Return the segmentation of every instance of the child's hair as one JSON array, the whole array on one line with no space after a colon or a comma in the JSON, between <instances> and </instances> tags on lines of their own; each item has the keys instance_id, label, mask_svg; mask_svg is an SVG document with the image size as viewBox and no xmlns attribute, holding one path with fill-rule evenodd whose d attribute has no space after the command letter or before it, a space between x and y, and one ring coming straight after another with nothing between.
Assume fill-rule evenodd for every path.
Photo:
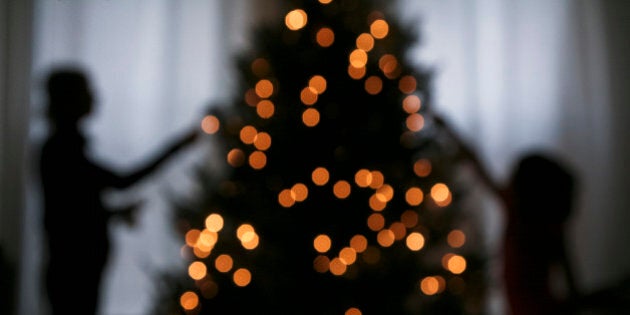
<instances>
[{"instance_id":1,"label":"child's hair","mask_svg":"<svg viewBox=\"0 0 630 315\"><path fill-rule=\"evenodd\" d=\"M572 172L555 158L543 153L535 152L524 155L519 161L512 176L512 187L515 194L517 210L522 219L543 220L550 223L562 223L569 217L573 203L575 184L576 180Z\"/></svg>"}]
</instances>

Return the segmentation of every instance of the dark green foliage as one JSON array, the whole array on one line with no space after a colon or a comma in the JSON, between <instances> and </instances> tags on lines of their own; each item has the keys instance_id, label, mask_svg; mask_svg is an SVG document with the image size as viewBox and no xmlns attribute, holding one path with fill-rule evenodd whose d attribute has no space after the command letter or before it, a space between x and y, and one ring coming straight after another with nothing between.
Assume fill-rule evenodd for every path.
<instances>
[{"instance_id":1,"label":"dark green foliage","mask_svg":"<svg viewBox=\"0 0 630 315\"><path fill-rule=\"evenodd\" d=\"M235 167L225 164L227 173L220 176L203 169L197 170L201 191L195 200L176 203L179 227L183 234L191 229L203 229L206 216L216 212L225 219L218 241L208 258L192 258L206 263L209 275L201 281L188 280L191 289L201 296L200 306L188 312L194 314L342 314L352 306L367 314L480 314L485 278L483 258L471 243L461 248L450 248L445 236L467 219L459 202L461 195L466 193L455 180L455 158L437 139L430 125L430 72L408 67L405 53L418 37L410 28L399 25L387 8L393 1L335 0L325 6L313 0L286 2L286 11L301 7L308 13L308 23L301 30L288 30L281 15L275 23L256 28L252 50L236 58L242 84L232 106L215 108L210 112L221 119L221 131L214 135L223 156L236 147L244 152L245 164ZM354 235L362 234L381 257L375 262L366 262L361 253L343 276L316 272L312 266L318 254L313 247L313 239L320 234L327 234L332 240L332 248L325 254L332 260ZM376 242L377 233L367 228L367 217L378 212L385 218L385 228L400 220L406 210L413 210L419 216L418 225L406 227L406 233L421 232L427 242L419 252L407 249L404 238L385 248ZM348 76L348 56L356 47L356 36L370 31L370 23L377 18L384 18L389 24L389 35L383 39L376 39L362 80ZM402 99L408 95L399 89L399 78L410 75L416 79L415 94L423 100L419 113L426 117L425 127L421 131L410 132L404 124L409 114L402 109ZM361 169L382 172L385 183L393 188L394 194L383 211L370 210L369 201L379 188L359 187L355 182L355 173ZM239 131L247 124L271 135L271 147L263 151L268 161L263 169L254 169L247 164L247 157L258 149L239 140ZM276 106L272 118L261 118L243 96L262 79L273 81L274 93L269 98ZM300 92L315 74L327 79L327 89L319 95L316 104L306 106L300 100ZM308 197L288 208L278 203L279 193L298 183L308 186ZM252 224L261 240L254 250L244 249L236 237L236 229L243 223ZM442 257L448 253L462 254L469 264L464 274L454 275L441 266ZM452 202L446 206L439 206L428 196L432 186L439 182L447 184L451 190ZM446 281L439 294L428 296L420 291L420 280L429 276L439 276ZM379 58L385 54L393 54L398 60L398 73L388 78L379 67ZM320 47L315 40L316 32L323 26L332 28L336 37L330 47ZM251 271L252 281L247 287L237 287L231 280L233 271L242 267ZM420 187L425 194L424 202L417 206L410 206L405 200L405 192L412 187ZM234 266L230 272L222 273L214 268L216 256L227 253L234 259ZM330 173L330 180L323 186L314 185L310 173L317 167L325 167ZM364 85L368 76L378 76L383 82L382 92L373 95L366 92ZM320 123L313 127L305 126L301 118L306 108L315 108L320 114ZM431 161L432 171L428 176L420 177L414 173L413 165L420 157ZM348 198L340 199L333 194L333 184L341 180L351 183L352 190ZM264 57L270 68L264 73L252 71L252 61ZM179 287L173 298L178 299L185 289Z\"/></svg>"}]
</instances>

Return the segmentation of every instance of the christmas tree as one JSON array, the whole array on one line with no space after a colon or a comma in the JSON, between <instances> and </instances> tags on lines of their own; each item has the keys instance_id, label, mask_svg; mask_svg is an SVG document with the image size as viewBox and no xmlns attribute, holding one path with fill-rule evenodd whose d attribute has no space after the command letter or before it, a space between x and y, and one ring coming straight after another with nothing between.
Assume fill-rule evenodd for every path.
<instances>
[{"instance_id":1,"label":"christmas tree","mask_svg":"<svg viewBox=\"0 0 630 315\"><path fill-rule=\"evenodd\" d=\"M406 52L419 36L396 22L388 10L393 1L355 0L306 0L285 2L284 15L274 22L257 27L251 50L237 58L241 86L232 105L212 108L202 122L202 129L217 141L223 171L218 173L204 166L195 171L200 189L193 200L176 200L177 227L182 233L182 254L188 263L183 278L168 284L177 302L171 312L183 314L481 314L485 282L483 255L466 238L472 230L459 201L466 190L457 183L455 154L444 145L430 121L430 71L407 66Z\"/></svg>"}]
</instances>

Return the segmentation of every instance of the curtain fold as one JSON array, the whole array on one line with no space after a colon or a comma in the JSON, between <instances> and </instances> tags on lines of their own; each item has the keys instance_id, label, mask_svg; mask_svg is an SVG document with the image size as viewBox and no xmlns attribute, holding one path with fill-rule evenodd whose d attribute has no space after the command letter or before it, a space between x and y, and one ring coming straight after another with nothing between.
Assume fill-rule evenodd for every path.
<instances>
[{"instance_id":1,"label":"curtain fold","mask_svg":"<svg viewBox=\"0 0 630 315\"><path fill-rule=\"evenodd\" d=\"M0 2L0 266L2 278L0 282L0 313L7 314L18 314L19 300L23 288L20 282L20 275L24 267L25 244L21 238L24 208L26 203L25 196L27 162L29 157L26 144L28 136L29 96L31 42L24 39L30 39L32 30L32 10L33 2L29 0L8 0Z\"/></svg>"}]
</instances>

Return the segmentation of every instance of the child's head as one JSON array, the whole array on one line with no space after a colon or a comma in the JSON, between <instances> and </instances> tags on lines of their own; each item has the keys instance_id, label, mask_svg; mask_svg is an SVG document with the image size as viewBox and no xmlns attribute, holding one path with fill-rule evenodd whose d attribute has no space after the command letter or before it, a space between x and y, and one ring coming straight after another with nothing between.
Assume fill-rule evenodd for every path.
<instances>
[{"instance_id":1,"label":"child's head","mask_svg":"<svg viewBox=\"0 0 630 315\"><path fill-rule=\"evenodd\" d=\"M559 223L565 221L570 214L573 204L575 185L576 180L573 173L556 159L546 154L540 153L530 153L521 158L515 168L512 179L512 185L515 194L518 210L523 218L527 218L535 220L544 220L550 223Z\"/></svg>"},{"instance_id":2,"label":"child's head","mask_svg":"<svg viewBox=\"0 0 630 315\"><path fill-rule=\"evenodd\" d=\"M68 67L55 69L51 71L46 79L46 87L48 98L48 116L51 121L57 124L75 124L83 117L87 115L92 111L93 99L92 93L87 75L81 69Z\"/></svg>"}]
</instances>

